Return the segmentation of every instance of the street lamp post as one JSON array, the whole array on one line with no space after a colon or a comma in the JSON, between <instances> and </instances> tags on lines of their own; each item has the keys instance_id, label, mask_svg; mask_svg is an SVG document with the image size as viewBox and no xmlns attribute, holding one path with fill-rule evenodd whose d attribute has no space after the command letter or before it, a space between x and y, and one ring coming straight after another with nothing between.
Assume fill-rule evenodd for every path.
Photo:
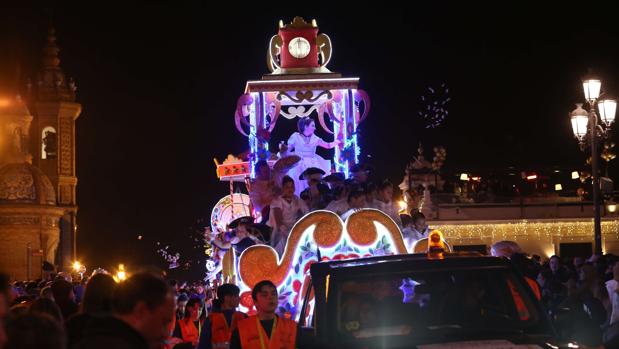
<instances>
[{"instance_id":1,"label":"street lamp post","mask_svg":"<svg viewBox=\"0 0 619 349\"><path fill-rule=\"evenodd\" d=\"M599 156L597 148L598 140L602 140L606 138L611 125L614 121L616 109L616 101L609 99L599 100L601 87L601 81L597 79L587 79L583 81L583 86L585 98L589 106L589 112L582 108L582 104L577 104L577 108L570 113L571 122L574 134L579 141L582 149L584 150L586 146L586 136L588 132L591 150L592 179L594 212L594 252L597 256L602 254L600 198ZM596 104L599 109L602 123L598 125L598 117L595 110Z\"/></svg>"}]
</instances>

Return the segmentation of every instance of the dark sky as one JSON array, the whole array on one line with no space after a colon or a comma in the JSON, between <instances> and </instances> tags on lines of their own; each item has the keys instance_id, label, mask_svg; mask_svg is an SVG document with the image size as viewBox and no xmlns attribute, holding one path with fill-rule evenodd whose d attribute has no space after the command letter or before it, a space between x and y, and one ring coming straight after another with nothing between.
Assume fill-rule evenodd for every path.
<instances>
[{"instance_id":1,"label":"dark sky","mask_svg":"<svg viewBox=\"0 0 619 349\"><path fill-rule=\"evenodd\" d=\"M619 94L619 32L614 11L595 10L596 23L586 24L583 9L543 9L538 6L456 7L446 4L403 8L395 5L356 13L360 3L336 11L329 9L288 8L254 9L238 3L225 10L200 2L180 1L163 5L148 3L138 5L104 2L100 8L84 2L76 8L61 4L38 8L2 8L2 50L21 54L23 76L34 75L52 7L63 70L78 82L78 102L84 106L77 124L79 255L89 265L108 265L120 262L146 263L160 260L154 253L154 241L170 243L180 249L187 245L189 229L199 218L208 218L214 202L228 192L228 185L217 181L212 158L245 151L246 141L234 128L233 111L247 80L260 78L267 71L265 57L268 41L276 32L278 19L288 22L296 15L317 20L321 31L332 37L334 53L329 68L346 76L360 76L360 86L372 97L372 110L362 129L363 155L370 155L380 175L400 183L405 163L413 156L420 140L429 148L443 144L448 152L446 166L456 169L514 166L579 166L584 160L572 135L567 114L581 98L580 78L591 68L603 79L605 90ZM417 116L420 97L428 87L444 83L450 87L449 116L441 127L427 131Z\"/></svg>"}]
</instances>

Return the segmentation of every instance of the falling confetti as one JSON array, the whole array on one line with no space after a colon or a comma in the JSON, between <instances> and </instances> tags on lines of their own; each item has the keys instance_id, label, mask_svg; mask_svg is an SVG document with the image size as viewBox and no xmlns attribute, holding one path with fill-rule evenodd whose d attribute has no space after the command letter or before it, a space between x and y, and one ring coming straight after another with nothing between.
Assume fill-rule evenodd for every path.
<instances>
[{"instance_id":1,"label":"falling confetti","mask_svg":"<svg viewBox=\"0 0 619 349\"><path fill-rule=\"evenodd\" d=\"M188 270L194 268L205 275L205 278L213 278L218 270L213 271L206 268L206 263L209 261L218 265L219 261L213 254L214 248L211 243L217 234L210 232L210 221L202 219L198 219L193 225L187 228L189 232L178 235L187 237L189 244L186 249L178 252L171 245L158 241L155 243L155 252L162 257L167 264L169 270L175 269ZM174 241L174 245L178 246L179 241Z\"/></svg>"},{"instance_id":2,"label":"falling confetti","mask_svg":"<svg viewBox=\"0 0 619 349\"><path fill-rule=\"evenodd\" d=\"M437 128L443 123L448 113L447 106L450 100L449 93L449 89L447 88L445 83L442 83L439 88L427 87L428 94L421 96L421 101L423 102L424 108L418 112L419 117L423 119L426 123L426 128Z\"/></svg>"},{"instance_id":3,"label":"falling confetti","mask_svg":"<svg viewBox=\"0 0 619 349\"><path fill-rule=\"evenodd\" d=\"M157 253L162 257L163 257L166 262L168 262L168 269L174 269L178 267L179 266L178 262L180 258L180 253L176 252L177 253L173 253L169 251L169 246L166 246L157 250Z\"/></svg>"}]
</instances>

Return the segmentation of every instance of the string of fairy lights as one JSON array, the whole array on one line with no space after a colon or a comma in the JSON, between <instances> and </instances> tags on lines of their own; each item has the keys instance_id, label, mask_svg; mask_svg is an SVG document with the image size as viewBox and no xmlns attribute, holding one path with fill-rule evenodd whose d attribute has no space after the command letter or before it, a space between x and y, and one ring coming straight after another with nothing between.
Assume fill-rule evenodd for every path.
<instances>
[{"instance_id":1,"label":"string of fairy lights","mask_svg":"<svg viewBox=\"0 0 619 349\"><path fill-rule=\"evenodd\" d=\"M447 239L456 242L459 240L485 240L489 239L495 241L515 239L520 240L542 240L556 238L561 238L561 240L574 241L580 240L584 237L593 237L593 220L567 221L559 221L545 222L522 220L513 222L506 222L470 224L442 224L437 221L432 227L441 231ZM606 239L613 238L619 240L619 220L602 221L602 234Z\"/></svg>"}]
</instances>

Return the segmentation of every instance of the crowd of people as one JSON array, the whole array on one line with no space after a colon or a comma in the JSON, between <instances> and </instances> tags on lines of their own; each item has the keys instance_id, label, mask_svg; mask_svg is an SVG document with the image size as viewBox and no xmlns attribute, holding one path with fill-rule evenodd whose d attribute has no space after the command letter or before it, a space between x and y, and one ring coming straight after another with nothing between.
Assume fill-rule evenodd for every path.
<instances>
[{"instance_id":1,"label":"crowd of people","mask_svg":"<svg viewBox=\"0 0 619 349\"><path fill-rule=\"evenodd\" d=\"M6 276L0 275L0 349L28 348L111 348L206 349L295 348L296 324L292 321L275 315L278 304L277 287L266 279L257 283L251 293L257 314L250 316L238 311L241 290L233 284L224 284L212 289L202 282L189 285L175 280L166 280L158 272L140 272L119 283L104 270L97 270L89 277L46 272L41 280L25 282L11 282ZM229 224L230 231L219 235L218 247L223 250L233 247L238 255L253 244L269 244L281 255L292 227L303 215L316 210L328 210L338 215L344 220L358 209L371 208L384 212L401 228L406 245L410 246L430 233L423 214L416 211L401 215L400 207L394 202L394 185L387 180L374 180L369 166L359 163L350 169L350 179L339 172L327 174L330 166L316 156L316 147L333 148L338 142L326 143L314 134L315 126L310 119L303 119L299 124L299 131L292 135L282 153L293 152L301 156L300 164L274 169L265 161L258 161L255 166L256 177L251 183L250 197L253 205L261 214L259 223L251 216L237 218ZM591 346L608 345L610 339L619 337L619 257L612 255L567 259L554 256L544 262L539 256L527 256L513 242L508 253L492 252L509 258L522 273L534 293L557 323L561 336Z\"/></svg>"},{"instance_id":2,"label":"crowd of people","mask_svg":"<svg viewBox=\"0 0 619 349\"><path fill-rule=\"evenodd\" d=\"M213 292L201 283L188 286L173 280L165 280L160 272L139 272L120 282L115 281L112 276L102 270L97 270L88 278L73 283L70 274L62 273L52 276L52 280L10 283L6 275L0 275L0 349L59 349L114 348L173 349L256 348L256 338L263 338L273 347L291 349L295 347L296 325L293 321L275 316L278 303L277 287L267 279L258 283L251 292L257 314L250 316L238 311L240 291L234 284L222 284Z\"/></svg>"},{"instance_id":3,"label":"crowd of people","mask_svg":"<svg viewBox=\"0 0 619 349\"><path fill-rule=\"evenodd\" d=\"M237 237L226 248L234 247L238 255L246 248L254 244L269 244L281 255L291 229L297 221L307 213L317 210L328 210L338 215L344 220L355 211L364 208L378 209L390 217L401 229L406 239L415 240L426 237L429 231L422 213L415 211L411 215L401 214L399 205L394 201L394 185L388 180L373 181L370 167L359 163L351 168L351 177L346 179L343 173L332 173L326 177L322 169L315 167L309 167L302 172L299 178L305 184L303 189L297 196L298 181L287 175L280 176L272 174L272 169L266 161L259 161L255 167L256 178L252 183L250 194L254 208L261 212L261 221L256 223L252 217L241 217L229 224L229 228L234 230L230 237ZM224 242L219 242L218 246L222 246Z\"/></svg>"},{"instance_id":4,"label":"crowd of people","mask_svg":"<svg viewBox=\"0 0 619 349\"><path fill-rule=\"evenodd\" d=\"M541 257L536 255L530 256L520 251L518 246L512 243L516 247L507 254L497 253L493 250L493 255L509 257L512 262L523 275L537 298L554 321L559 337L566 340L575 341L590 347L598 347L604 344L606 348L615 348L619 346L619 256L608 254L600 256L594 255L587 259L582 257L564 258L554 255L543 262Z\"/></svg>"},{"instance_id":5,"label":"crowd of people","mask_svg":"<svg viewBox=\"0 0 619 349\"><path fill-rule=\"evenodd\" d=\"M27 282L10 282L6 276L0 276L0 349L28 348L151 348L170 349L255 348L260 347L260 341L277 341L280 348L295 348L296 324L292 321L275 315L278 304L277 287L267 280L258 283L251 292L257 314L250 316L239 311L240 289L232 284L224 284L212 289L200 282L190 285L173 280L164 280L161 273L147 272L136 273L123 282L117 282L104 270L96 270L90 277L75 281L68 273L52 274L50 279ZM553 256L547 260L525 254L516 246L508 254L492 250L492 254L506 256L523 275L534 294L554 320L560 337L590 346L619 347L612 344L619 335L619 256L608 254L587 259L579 257L569 259Z\"/></svg>"}]
</instances>

